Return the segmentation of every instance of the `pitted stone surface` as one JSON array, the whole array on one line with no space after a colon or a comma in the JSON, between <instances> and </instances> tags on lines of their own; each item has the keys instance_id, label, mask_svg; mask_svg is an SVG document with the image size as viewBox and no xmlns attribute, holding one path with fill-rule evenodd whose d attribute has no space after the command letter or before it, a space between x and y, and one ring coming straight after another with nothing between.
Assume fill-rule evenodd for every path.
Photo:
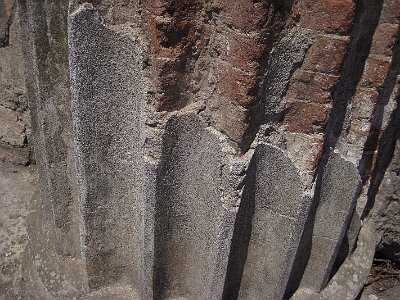
<instances>
[{"instance_id":1,"label":"pitted stone surface","mask_svg":"<svg viewBox=\"0 0 400 300\"><path fill-rule=\"evenodd\" d=\"M224 257L229 256L224 238L224 224L229 218L225 217L231 213L222 207L223 188L222 183L222 165L223 159L220 138L209 130L196 114L190 114L171 118L166 125L163 141L163 150L158 171L155 210L155 236L154 245L155 249L154 282L155 288L154 295L156 299L172 298L199 299L206 299L219 298L222 293L225 272L223 272L224 263L217 260L221 251Z\"/></svg>"},{"instance_id":2,"label":"pitted stone surface","mask_svg":"<svg viewBox=\"0 0 400 300\"><path fill-rule=\"evenodd\" d=\"M400 60L398 42L399 0L250 1L202 0L91 1L17 0L16 12L20 23L26 83L39 173L39 188L32 199L32 213L29 219L29 240L22 272L25 279L19 287L27 299L238 299L313 299L356 298L363 285L387 214L393 214L393 201L380 211L395 196L394 187L387 180L395 181L396 166L391 163L400 126L398 105ZM23 115L8 98L0 107L0 157L16 158L19 153L4 151L4 144L25 147L29 129ZM13 0L0 1L0 9L5 5L8 13L0 12L0 43L13 43L4 32Z\"/></svg>"},{"instance_id":3,"label":"pitted stone surface","mask_svg":"<svg viewBox=\"0 0 400 300\"><path fill-rule=\"evenodd\" d=\"M358 190L361 182L356 167L338 154L333 152L330 156L322 176L321 185L316 205L317 205L312 233L312 243L310 256L310 260L303 275L301 286L315 290L319 292L326 284L332 268L334 259L337 255L338 248L344 236L349 221L349 217L354 209Z\"/></svg>"},{"instance_id":4,"label":"pitted stone surface","mask_svg":"<svg viewBox=\"0 0 400 300\"><path fill-rule=\"evenodd\" d=\"M280 149L268 145L260 144L256 149L247 173L248 181L244 191L239 214L241 216L240 210L247 210L241 220L237 221L236 226L248 227L247 231L248 235L242 236L242 242L248 246L243 273L240 285L239 299L275 299L282 298L287 284L293 259L300 239L305 220L304 211L309 204L303 197L303 189L298 172L291 161L284 154Z\"/></svg>"},{"instance_id":5,"label":"pitted stone surface","mask_svg":"<svg viewBox=\"0 0 400 300\"><path fill-rule=\"evenodd\" d=\"M103 25L97 12L89 5L83 5L69 16L69 36L72 104L72 117L74 126L79 200L84 224L82 240L83 253L87 266L90 287L97 287L123 279L139 278L141 273L143 233L143 193L141 189L143 176L143 154L142 146L144 142L143 125L143 83L141 77L141 57L140 48L130 36L116 33Z\"/></svg>"}]
</instances>

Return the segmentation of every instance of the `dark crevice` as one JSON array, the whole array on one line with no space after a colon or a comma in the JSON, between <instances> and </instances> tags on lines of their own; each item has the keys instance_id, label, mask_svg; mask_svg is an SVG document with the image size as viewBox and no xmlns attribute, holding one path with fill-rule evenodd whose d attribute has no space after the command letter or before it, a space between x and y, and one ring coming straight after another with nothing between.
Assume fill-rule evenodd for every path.
<instances>
[{"instance_id":1,"label":"dark crevice","mask_svg":"<svg viewBox=\"0 0 400 300\"><path fill-rule=\"evenodd\" d=\"M361 0L356 2L356 13L354 25L350 37L350 42L343 66L342 67L339 82L333 95L333 108L325 130L323 150L315 175L316 186L313 201L303 234L298 248L294 265L291 273L288 287L285 294L285 299L289 299L299 287L311 253L312 241L315 219L320 200L321 194L322 180L328 160L337 142L343 131L348 106L356 90L357 85L363 73L365 62L368 56L372 42L372 39L380 18L380 14L383 4L383 0L377 1Z\"/></svg>"},{"instance_id":2,"label":"dark crevice","mask_svg":"<svg viewBox=\"0 0 400 300\"><path fill-rule=\"evenodd\" d=\"M343 133L349 104L351 101L357 89L357 85L361 78L363 73L366 60L370 52L373 36L379 22L380 14L383 4L383 0L376 1L362 0L358 0L357 5L356 16L354 26L351 35L350 43L348 50L341 72L339 82L333 94L333 107L331 115L329 119L325 133L325 146L335 148L337 142L339 138Z\"/></svg>"},{"instance_id":3,"label":"dark crevice","mask_svg":"<svg viewBox=\"0 0 400 300\"><path fill-rule=\"evenodd\" d=\"M397 77L400 72L400 31L397 38L397 42L394 47L392 61L388 72L384 82L383 87L379 94L378 104L377 105L370 121L371 125L370 131L364 146L362 157L358 166L361 177L364 184L369 178L370 172L372 167L375 149L377 149L381 133L385 107L389 103L391 95L393 92L397 81Z\"/></svg>"},{"instance_id":4,"label":"dark crevice","mask_svg":"<svg viewBox=\"0 0 400 300\"><path fill-rule=\"evenodd\" d=\"M348 256L353 253L356 248L357 244L357 239L359 231L361 227L360 217L357 213L354 208L352 213L350 216L351 221L349 222L347 227L341 244L339 249L338 254L333 265L328 281L332 279L332 278L337 272Z\"/></svg>"},{"instance_id":5,"label":"dark crevice","mask_svg":"<svg viewBox=\"0 0 400 300\"><path fill-rule=\"evenodd\" d=\"M227 300L237 299L240 289L241 282L247 257L248 250L252 231L252 221L255 209L255 175L256 161L253 159L248 167L247 176L245 176L244 185L244 189L241 203L239 207L235 222L227 270L222 299Z\"/></svg>"},{"instance_id":6,"label":"dark crevice","mask_svg":"<svg viewBox=\"0 0 400 300\"><path fill-rule=\"evenodd\" d=\"M313 234L316 214L321 194L322 178L323 172L319 172L316 180L317 182L316 186L313 200L311 206L309 210L303 231L296 254L291 272L289 278L287 287L284 295L284 299L290 299L299 287L311 254ZM328 158L328 154L324 159L325 161L321 162L324 166L327 164Z\"/></svg>"},{"instance_id":7,"label":"dark crevice","mask_svg":"<svg viewBox=\"0 0 400 300\"><path fill-rule=\"evenodd\" d=\"M273 49L281 40L286 32L285 29L290 18L294 0L284 1L280 1L272 0L267 9L273 11L273 13L268 12L261 25L262 31L259 39L260 44L264 46L257 62L259 66L256 72L257 81L253 87L248 90L248 95L256 97L255 103L247 108L246 120L245 121L248 125L243 135L242 141L240 142L239 146L241 153L245 153L250 147L261 125L266 122L264 116L266 115L261 112L265 106L263 102L264 94L268 80L265 80L267 70L275 63L270 58L272 53L271 52Z\"/></svg>"},{"instance_id":8,"label":"dark crevice","mask_svg":"<svg viewBox=\"0 0 400 300\"><path fill-rule=\"evenodd\" d=\"M392 114L391 119L386 129L383 133L379 144L377 158L371 177L371 183L367 195L367 201L365 209L363 213L362 218L363 219L368 216L368 215L375 203L375 198L378 192L386 171L389 166L392 159L397 139L400 138L400 112L399 108L400 104L400 96L397 94L397 107Z\"/></svg>"},{"instance_id":9,"label":"dark crevice","mask_svg":"<svg viewBox=\"0 0 400 300\"><path fill-rule=\"evenodd\" d=\"M16 4L16 2L14 2L8 16L5 7L5 5L2 0L0 4L0 9L4 12L0 12L0 30L4 31L0 33L0 48L8 47L9 45L10 33L10 29L15 16ZM7 20L2 20L4 18Z\"/></svg>"}]
</instances>

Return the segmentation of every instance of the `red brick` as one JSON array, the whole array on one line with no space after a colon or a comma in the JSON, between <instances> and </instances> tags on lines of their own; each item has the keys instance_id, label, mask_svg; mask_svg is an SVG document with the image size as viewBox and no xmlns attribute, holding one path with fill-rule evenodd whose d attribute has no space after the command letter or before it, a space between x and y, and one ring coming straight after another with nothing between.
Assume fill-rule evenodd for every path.
<instances>
[{"instance_id":1,"label":"red brick","mask_svg":"<svg viewBox=\"0 0 400 300\"><path fill-rule=\"evenodd\" d=\"M223 49L221 56L222 59L229 62L238 68L245 70L249 72L255 72L258 66L258 62L257 62L260 58L265 47L258 41L257 37L247 36L233 31L229 31L225 33L224 32L226 41L226 49Z\"/></svg>"},{"instance_id":2,"label":"red brick","mask_svg":"<svg viewBox=\"0 0 400 300\"><path fill-rule=\"evenodd\" d=\"M390 66L390 62L381 58L369 57L366 62L366 64L363 75L361 79L361 87L374 87L378 88L382 86L389 70Z\"/></svg>"},{"instance_id":3,"label":"red brick","mask_svg":"<svg viewBox=\"0 0 400 300\"><path fill-rule=\"evenodd\" d=\"M324 36L320 36L317 41L309 50L306 55L302 68L306 69L325 73L338 74L341 66L343 62L348 44L348 40L335 38Z\"/></svg>"},{"instance_id":4,"label":"red brick","mask_svg":"<svg viewBox=\"0 0 400 300\"><path fill-rule=\"evenodd\" d=\"M371 54L375 54L388 56L392 56L393 52L393 48L396 40L396 36L398 35L399 31L399 25L385 24L380 24L377 28L374 35L370 52Z\"/></svg>"},{"instance_id":5,"label":"red brick","mask_svg":"<svg viewBox=\"0 0 400 300\"><path fill-rule=\"evenodd\" d=\"M353 24L355 12L355 3L350 0L305 0L301 1L299 10L301 15L300 22L301 27L332 33L342 33L349 32Z\"/></svg>"},{"instance_id":6,"label":"red brick","mask_svg":"<svg viewBox=\"0 0 400 300\"><path fill-rule=\"evenodd\" d=\"M150 42L150 50L153 55L150 70L151 74L152 84L156 89L155 94L155 106L156 110L172 110L182 108L185 104L185 96L182 92L185 80L192 70L188 60L195 51L199 51L208 43L209 33L204 23L200 20L195 19L197 12L196 7L203 4L203 0L190 0L178 1L168 0L164 1L148 0L146 3L148 10L145 10L143 17ZM162 14L163 18L158 17Z\"/></svg>"},{"instance_id":7,"label":"red brick","mask_svg":"<svg viewBox=\"0 0 400 300\"><path fill-rule=\"evenodd\" d=\"M286 95L287 98L292 99L308 100L308 101L316 103L331 103L332 99L331 94L339 79L339 76L327 75L313 72L309 71L297 70L292 77L290 86Z\"/></svg>"},{"instance_id":8,"label":"red brick","mask_svg":"<svg viewBox=\"0 0 400 300\"><path fill-rule=\"evenodd\" d=\"M288 113L285 115L283 124L287 125L288 131L296 133L304 133L309 134L318 133L322 133L327 121L328 117L330 113L331 109L319 105L299 102L291 103L288 109Z\"/></svg>"},{"instance_id":9,"label":"red brick","mask_svg":"<svg viewBox=\"0 0 400 300\"><path fill-rule=\"evenodd\" d=\"M245 107L251 104L256 100L256 96L254 91L257 85L258 79L257 77L244 74L242 71L234 67L228 63L222 61L218 61L215 65L216 70L215 71L218 77L217 88L219 93L226 96L229 100L237 103Z\"/></svg>"},{"instance_id":10,"label":"red brick","mask_svg":"<svg viewBox=\"0 0 400 300\"><path fill-rule=\"evenodd\" d=\"M223 22L227 24L236 28L241 29L246 32L255 31L260 29L267 16L269 3L270 1L266 0L262 0L257 3L253 3L253 1L247 0L216 0L214 3L215 9L221 10L220 17Z\"/></svg>"}]
</instances>

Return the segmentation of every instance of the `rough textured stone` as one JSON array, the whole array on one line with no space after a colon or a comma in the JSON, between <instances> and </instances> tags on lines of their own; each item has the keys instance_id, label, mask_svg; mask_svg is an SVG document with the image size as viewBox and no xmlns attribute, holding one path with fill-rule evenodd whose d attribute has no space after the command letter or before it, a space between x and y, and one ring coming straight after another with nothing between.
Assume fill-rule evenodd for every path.
<instances>
[{"instance_id":1,"label":"rough textured stone","mask_svg":"<svg viewBox=\"0 0 400 300\"><path fill-rule=\"evenodd\" d=\"M289 131L297 133L306 133L310 134L315 133L319 133L323 132L324 126L326 123L329 113L329 109L319 105L315 105L302 102L294 102L289 105L289 112L285 115L284 124L287 125Z\"/></svg>"},{"instance_id":2,"label":"rough textured stone","mask_svg":"<svg viewBox=\"0 0 400 300\"><path fill-rule=\"evenodd\" d=\"M14 111L0 106L0 142L4 144L8 144L8 145L20 147L24 146L25 138L25 128L24 124L19 121L16 112Z\"/></svg>"},{"instance_id":3,"label":"rough textured stone","mask_svg":"<svg viewBox=\"0 0 400 300\"><path fill-rule=\"evenodd\" d=\"M381 18L382 22L394 24L395 23L399 24L398 23L400 19L399 14L400 9L400 5L399 1L395 0L385 0L383 4Z\"/></svg>"},{"instance_id":4,"label":"rough textured stone","mask_svg":"<svg viewBox=\"0 0 400 300\"><path fill-rule=\"evenodd\" d=\"M361 86L364 87L376 87L378 88L382 86L389 70L390 65L390 61L380 58L379 58L372 57L367 60L365 71L361 80Z\"/></svg>"},{"instance_id":5,"label":"rough textured stone","mask_svg":"<svg viewBox=\"0 0 400 300\"><path fill-rule=\"evenodd\" d=\"M30 151L27 146L28 139L30 139L30 122L29 111L27 108L27 97L24 79L23 60L20 40L21 36L20 27L18 22L19 16L16 7L16 3L12 0L1 0L0 3L0 142L2 149L1 159L12 163L25 164L29 162L30 158Z\"/></svg>"},{"instance_id":6,"label":"rough textured stone","mask_svg":"<svg viewBox=\"0 0 400 300\"><path fill-rule=\"evenodd\" d=\"M0 1L0 23L1 55L0 84L5 87L0 93L0 129L1 135L0 156L16 163L25 163L26 140L30 144L25 92L29 100L39 176L38 188L31 200L31 213L27 220L29 240L21 270L24 278L9 297L28 299L269 299L354 299L360 293L380 238L382 251L396 260L395 218L399 109L400 50L398 46L399 0L250 1L157 0L94 0L90 1L18 0L14 15L11 0ZM19 67L11 68L9 62L16 56L18 43L22 43L26 85ZM12 17L19 19L22 30L12 21Z\"/></svg>"},{"instance_id":7,"label":"rough textured stone","mask_svg":"<svg viewBox=\"0 0 400 300\"><path fill-rule=\"evenodd\" d=\"M239 298L244 299L282 299L289 277L289 273L305 220L305 213L308 202L303 198L301 182L298 172L289 159L279 149L266 145L259 145L256 149L248 170L249 182L244 191L239 214L242 218L237 220L236 226L250 227L243 230L251 236L241 235L241 242L248 246L243 273L240 285ZM241 213L241 209L247 211ZM235 253L231 254L235 257Z\"/></svg>"},{"instance_id":8,"label":"rough textured stone","mask_svg":"<svg viewBox=\"0 0 400 300\"><path fill-rule=\"evenodd\" d=\"M333 74L338 74L344 58L348 44L348 40L346 39L335 37L320 36L318 39L308 51L303 64L303 69L310 70L324 73Z\"/></svg>"},{"instance_id":9,"label":"rough textured stone","mask_svg":"<svg viewBox=\"0 0 400 300\"><path fill-rule=\"evenodd\" d=\"M75 133L75 150L77 162L78 195L84 221L83 252L87 265L89 285L94 288L126 278L140 278L141 269L143 234L141 219L143 212L143 194L141 190L143 155L140 155L144 139L143 130L144 122L142 113L143 99L143 84L140 78L140 55L139 48L134 42L134 38L113 32L102 24L97 13L92 6L87 5L79 8L69 16L69 39L71 72L72 116Z\"/></svg>"},{"instance_id":10,"label":"rough textured stone","mask_svg":"<svg viewBox=\"0 0 400 300\"><path fill-rule=\"evenodd\" d=\"M0 161L0 207L1 211L0 220L0 279L0 294L3 299L12 299L18 290L18 281L20 281L22 276L21 271L21 264L28 239L26 227L26 217L29 213L29 205L36 181L36 176L34 168L28 168L9 165Z\"/></svg>"},{"instance_id":11,"label":"rough textured stone","mask_svg":"<svg viewBox=\"0 0 400 300\"><path fill-rule=\"evenodd\" d=\"M349 221L349 216L354 208L360 181L356 167L351 163L346 161L336 153L332 153L325 167L320 184L317 198L315 199L317 208L315 214L315 220L311 231L312 235L311 250L309 261L303 275L301 283L301 287L310 288L318 292L322 290L328 281L334 258L337 256L338 246L343 238Z\"/></svg>"},{"instance_id":12,"label":"rough textured stone","mask_svg":"<svg viewBox=\"0 0 400 300\"><path fill-rule=\"evenodd\" d=\"M187 115L173 118L166 124L166 130L163 142L163 151L158 172L155 209L154 247L155 251L154 272L154 297L158 299L183 297L189 299L206 299L219 298L222 294L225 272L224 261L216 261L219 256L228 257L228 246L225 239L224 226L227 219L232 218L232 214L222 206L222 185L221 170L222 166L221 147L218 135L206 128L199 118L194 115Z\"/></svg>"},{"instance_id":13,"label":"rough textured stone","mask_svg":"<svg viewBox=\"0 0 400 300\"><path fill-rule=\"evenodd\" d=\"M351 0L324 0L316 2L312 0L305 0L299 2L301 20L300 18L300 25L303 27L328 32L343 33L349 31L353 23L353 19L355 12L355 3Z\"/></svg>"},{"instance_id":14,"label":"rough textured stone","mask_svg":"<svg viewBox=\"0 0 400 300\"><path fill-rule=\"evenodd\" d=\"M383 255L390 258L396 263L400 263L400 240L399 227L400 217L398 213L400 209L399 186L399 169L400 159L399 142L397 139L396 146L391 163L386 171L381 185L378 192L375 200L379 209L376 214L377 225L381 238L378 249Z\"/></svg>"},{"instance_id":15,"label":"rough textured stone","mask_svg":"<svg viewBox=\"0 0 400 300\"><path fill-rule=\"evenodd\" d=\"M374 36L371 48L371 53L379 55L391 56L393 54L393 50L396 40L396 35L399 30L399 25L382 23L378 26L374 35Z\"/></svg>"},{"instance_id":16,"label":"rough textured stone","mask_svg":"<svg viewBox=\"0 0 400 300\"><path fill-rule=\"evenodd\" d=\"M291 83L288 90L286 94L286 99L296 99L308 101L315 103L325 104L329 104L332 102L332 98L331 94L339 79L339 76L321 74L321 73L299 70L297 70L293 75L291 79Z\"/></svg>"}]
</instances>

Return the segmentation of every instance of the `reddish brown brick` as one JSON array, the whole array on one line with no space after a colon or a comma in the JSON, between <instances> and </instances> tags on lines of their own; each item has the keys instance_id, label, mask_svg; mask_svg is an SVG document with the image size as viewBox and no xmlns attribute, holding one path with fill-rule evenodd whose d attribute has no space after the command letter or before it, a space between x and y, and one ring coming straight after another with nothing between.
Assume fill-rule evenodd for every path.
<instances>
[{"instance_id":1,"label":"reddish brown brick","mask_svg":"<svg viewBox=\"0 0 400 300\"><path fill-rule=\"evenodd\" d=\"M375 54L388 56L392 56L393 52L393 48L396 40L396 37L399 33L399 25L385 24L385 23L379 25L376 30L374 35L372 44L370 52L371 54Z\"/></svg>"},{"instance_id":2,"label":"reddish brown brick","mask_svg":"<svg viewBox=\"0 0 400 300\"><path fill-rule=\"evenodd\" d=\"M217 87L220 94L224 95L231 101L233 101L245 107L249 105L255 101L256 97L254 90L256 87L258 81L255 76L250 76L245 74L240 70L234 67L228 63L222 61L218 61L215 65L216 70L215 70L218 78Z\"/></svg>"},{"instance_id":3,"label":"reddish brown brick","mask_svg":"<svg viewBox=\"0 0 400 300\"><path fill-rule=\"evenodd\" d=\"M291 5L278 1L263 0L259 1L243 0L234 1L226 0L217 0L212 2L213 9L218 12L218 24L221 20L224 30L220 30L217 35L218 50L221 59L225 61L230 66L227 71L226 66L217 66L217 73L219 82L217 86L219 92L223 94L229 99L246 107L257 100L258 89L261 79L260 75L264 73L268 61L268 57L272 48L279 38L289 16Z\"/></svg>"},{"instance_id":4,"label":"reddish brown brick","mask_svg":"<svg viewBox=\"0 0 400 300\"><path fill-rule=\"evenodd\" d=\"M355 12L355 3L350 0L304 0L300 2L299 10L301 15L300 24L301 27L332 33L342 33L349 32L353 24Z\"/></svg>"},{"instance_id":5,"label":"reddish brown brick","mask_svg":"<svg viewBox=\"0 0 400 300\"><path fill-rule=\"evenodd\" d=\"M144 3L145 6L148 10L156 15L160 15L164 14L168 6L168 1L162 0L145 0Z\"/></svg>"},{"instance_id":6,"label":"reddish brown brick","mask_svg":"<svg viewBox=\"0 0 400 300\"><path fill-rule=\"evenodd\" d=\"M363 75L361 79L361 87L374 87L378 88L382 86L389 70L390 66L390 62L381 58L369 57L367 60Z\"/></svg>"},{"instance_id":7,"label":"reddish brown brick","mask_svg":"<svg viewBox=\"0 0 400 300\"><path fill-rule=\"evenodd\" d=\"M331 94L339 79L339 76L327 75L313 72L309 71L297 70L292 77L290 86L286 95L286 98L293 99L307 100L311 102L318 103L330 103L332 100Z\"/></svg>"},{"instance_id":8,"label":"reddish brown brick","mask_svg":"<svg viewBox=\"0 0 400 300\"><path fill-rule=\"evenodd\" d=\"M290 132L311 134L316 133L322 133L327 121L328 117L330 113L331 109L319 105L300 102L294 102L289 105L288 112L285 116L283 124L288 126L287 127Z\"/></svg>"},{"instance_id":9,"label":"reddish brown brick","mask_svg":"<svg viewBox=\"0 0 400 300\"><path fill-rule=\"evenodd\" d=\"M227 31L225 34L227 48L220 54L222 59L229 62L236 67L244 70L250 72L256 72L258 65L258 61L264 49L263 45L259 43L257 37L249 36L232 31Z\"/></svg>"},{"instance_id":10,"label":"reddish brown brick","mask_svg":"<svg viewBox=\"0 0 400 300\"><path fill-rule=\"evenodd\" d=\"M200 51L208 42L209 34L203 21L198 18L198 11L203 5L204 0L185 0L181 1L169 0L158 1L156 0L148 0L144 3L147 9L143 12L143 18L150 42L150 48L152 55L151 67L149 69L152 74L152 84L156 89L155 94L155 106L157 110L170 110L179 109L185 106L188 97L183 93L188 92L184 87L193 69L190 60L194 52Z\"/></svg>"},{"instance_id":11,"label":"reddish brown brick","mask_svg":"<svg viewBox=\"0 0 400 300\"><path fill-rule=\"evenodd\" d=\"M340 38L334 38L326 36L320 36L316 42L309 50L306 55L302 68L315 71L326 73L338 74L341 66L343 62L348 44L348 40Z\"/></svg>"},{"instance_id":12,"label":"reddish brown brick","mask_svg":"<svg viewBox=\"0 0 400 300\"><path fill-rule=\"evenodd\" d=\"M246 32L255 31L259 30L262 26L267 16L269 4L270 1L266 0L262 0L258 2L254 3L250 0L238 0L234 1L230 0L216 0L214 3L215 9L221 10L220 17L223 22L229 25L245 31Z\"/></svg>"}]
</instances>

